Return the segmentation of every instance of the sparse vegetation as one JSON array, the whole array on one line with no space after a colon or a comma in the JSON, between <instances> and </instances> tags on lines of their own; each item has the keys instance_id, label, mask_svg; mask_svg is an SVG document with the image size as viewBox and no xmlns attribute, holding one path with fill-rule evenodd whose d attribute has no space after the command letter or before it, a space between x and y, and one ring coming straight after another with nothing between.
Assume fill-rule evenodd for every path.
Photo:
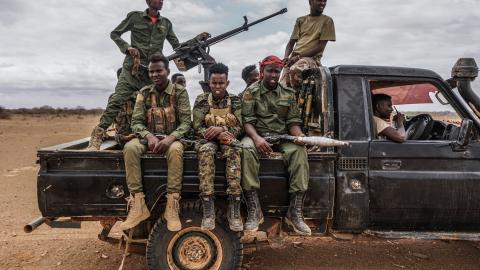
<instances>
[{"instance_id":1,"label":"sparse vegetation","mask_svg":"<svg viewBox=\"0 0 480 270\"><path fill-rule=\"evenodd\" d=\"M94 109L86 109L80 106L75 108L54 108L50 106L40 106L42 107L28 108L10 109L6 109L0 106L0 119L9 119L13 114L25 116L46 116L44 115L60 117L70 115L79 115L77 116L86 115L97 115L102 113L103 109L98 108Z\"/></svg>"},{"instance_id":2,"label":"sparse vegetation","mask_svg":"<svg viewBox=\"0 0 480 270\"><path fill-rule=\"evenodd\" d=\"M11 113L6 109L0 106L0 119L10 119L11 117Z\"/></svg>"}]
</instances>

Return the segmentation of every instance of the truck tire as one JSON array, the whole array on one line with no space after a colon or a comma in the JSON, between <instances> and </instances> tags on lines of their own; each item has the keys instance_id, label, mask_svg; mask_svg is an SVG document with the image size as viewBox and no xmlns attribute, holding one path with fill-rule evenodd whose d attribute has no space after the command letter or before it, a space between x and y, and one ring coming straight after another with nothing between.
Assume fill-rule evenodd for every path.
<instances>
[{"instance_id":1,"label":"truck tire","mask_svg":"<svg viewBox=\"0 0 480 270\"><path fill-rule=\"evenodd\" d=\"M202 213L200 206L200 201L182 203L181 217L182 223L182 230L178 232L169 232L164 221L161 217L156 223L149 236L147 244L146 255L147 263L150 270L170 269L177 270L182 270L186 269L190 270L225 270L240 269L243 257L243 246L240 240L239 234L230 230L225 217L221 211L217 211L217 217L216 228L211 231L201 230L200 225L201 225Z\"/></svg>"}]
</instances>

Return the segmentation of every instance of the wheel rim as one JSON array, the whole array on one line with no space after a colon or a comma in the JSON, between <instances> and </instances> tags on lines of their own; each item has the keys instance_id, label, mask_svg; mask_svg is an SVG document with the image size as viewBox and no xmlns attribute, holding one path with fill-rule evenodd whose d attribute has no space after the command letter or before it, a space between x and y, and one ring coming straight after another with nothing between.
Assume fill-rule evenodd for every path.
<instances>
[{"instance_id":1,"label":"wheel rim","mask_svg":"<svg viewBox=\"0 0 480 270\"><path fill-rule=\"evenodd\" d=\"M221 243L217 236L210 231L205 231L198 227L190 227L178 232L171 240L168 245L167 252L167 261L170 269L181 270L187 269L190 270L200 270L207 269L218 270L222 262L223 253Z\"/></svg>"}]
</instances>

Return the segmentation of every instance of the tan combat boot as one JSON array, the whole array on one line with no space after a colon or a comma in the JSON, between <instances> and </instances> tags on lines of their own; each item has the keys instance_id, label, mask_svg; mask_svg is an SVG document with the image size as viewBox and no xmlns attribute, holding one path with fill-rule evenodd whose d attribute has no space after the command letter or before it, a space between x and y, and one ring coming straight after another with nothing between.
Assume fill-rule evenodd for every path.
<instances>
[{"instance_id":1,"label":"tan combat boot","mask_svg":"<svg viewBox=\"0 0 480 270\"><path fill-rule=\"evenodd\" d=\"M120 224L120 230L127 230L133 228L142 222L150 217L150 213L146 205L145 200L145 196L143 192L130 195L129 201L130 207L129 212L127 218L124 222Z\"/></svg>"},{"instance_id":2,"label":"tan combat boot","mask_svg":"<svg viewBox=\"0 0 480 270\"><path fill-rule=\"evenodd\" d=\"M90 151L94 151L99 150L105 136L105 129L102 128L98 126L96 126L92 131L88 147L84 150Z\"/></svg>"},{"instance_id":3,"label":"tan combat boot","mask_svg":"<svg viewBox=\"0 0 480 270\"><path fill-rule=\"evenodd\" d=\"M179 203L180 197L179 193L172 193L166 195L167 201L167 203L164 214L164 217L167 222L167 227L169 231L180 231L182 227L181 222L179 218L179 210L180 206Z\"/></svg>"}]
</instances>

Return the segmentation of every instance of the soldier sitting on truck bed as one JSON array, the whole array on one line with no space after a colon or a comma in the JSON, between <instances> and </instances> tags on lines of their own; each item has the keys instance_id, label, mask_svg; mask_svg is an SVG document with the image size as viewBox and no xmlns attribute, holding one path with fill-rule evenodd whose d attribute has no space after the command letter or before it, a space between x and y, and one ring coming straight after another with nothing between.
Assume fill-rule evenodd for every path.
<instances>
[{"instance_id":1,"label":"soldier sitting on truck bed","mask_svg":"<svg viewBox=\"0 0 480 270\"><path fill-rule=\"evenodd\" d=\"M287 86L291 87L290 83L289 68L291 67L302 58L310 58L317 66L321 66L321 59L328 41L334 41L336 40L334 23L331 17L324 15L323 12L327 2L327 0L309 0L311 14L297 18L291 37L286 47L284 59L287 67L285 68L282 80Z\"/></svg>"},{"instance_id":2,"label":"soldier sitting on truck bed","mask_svg":"<svg viewBox=\"0 0 480 270\"><path fill-rule=\"evenodd\" d=\"M295 90L280 85L279 80L280 73L283 67L283 61L275 56L269 56L260 63L260 81L253 84L245 91L242 104L242 114L245 131L247 135L242 141L245 147L242 160L242 183L247 199L248 217L244 227L246 231L256 231L263 220L263 216L257 192L260 187L260 181L258 175L260 165L259 154L267 154L273 152L272 146L267 142L263 136L268 133L281 135L288 134L295 136L305 136L302 132L300 115L298 106L295 100ZM303 212L303 205L309 179L309 168L306 147L289 142L282 142L273 146L273 147L283 153L283 157L288 167L289 177L289 191L291 199L286 218L287 223L298 233L304 235L310 235L312 230L304 223Z\"/></svg>"},{"instance_id":3,"label":"soldier sitting on truck bed","mask_svg":"<svg viewBox=\"0 0 480 270\"><path fill-rule=\"evenodd\" d=\"M171 76L171 80L173 84L174 83L184 86L182 87L186 87L186 80L185 76L181 73L176 73Z\"/></svg>"},{"instance_id":4,"label":"soldier sitting on truck bed","mask_svg":"<svg viewBox=\"0 0 480 270\"><path fill-rule=\"evenodd\" d=\"M196 148L198 152L199 174L201 197L203 208L203 216L201 228L212 231L215 227L214 188L215 168L215 154L219 148L226 160L226 165L225 172L228 185L227 192L229 196L229 202L227 214L230 229L234 231L243 231L243 225L240 210L242 189L241 188L241 149L237 147L229 145L230 142L235 141L242 132L241 121L241 100L236 96L227 92L227 88L229 84L228 75L228 67L221 63L217 63L210 67L210 72L209 85L211 92L203 93L196 98L195 104L193 110L193 125L196 135L201 139L205 139L205 142L197 143Z\"/></svg>"},{"instance_id":5,"label":"soldier sitting on truck bed","mask_svg":"<svg viewBox=\"0 0 480 270\"><path fill-rule=\"evenodd\" d=\"M169 60L161 54L154 54L151 58L149 66L149 75L154 84L141 89L137 97L132 118L132 129L138 138L132 140L126 144L123 151L124 155L127 183L130 194L129 202L131 207L126 221L121 224L121 229L126 230L134 227L151 215L145 203L142 181L141 166L141 155L148 150L152 152L166 155L168 169L167 186L167 202L164 217L167 222L167 228L171 231L178 231L182 228L179 216L179 204L183 173L183 159L184 145L178 141L191 129L191 113L188 94L186 89L180 85L171 83L168 79L169 71ZM165 138L159 139L155 134L164 134ZM147 145L142 144L139 139L147 140Z\"/></svg>"},{"instance_id":6,"label":"soldier sitting on truck bed","mask_svg":"<svg viewBox=\"0 0 480 270\"><path fill-rule=\"evenodd\" d=\"M376 138L384 138L392 140L400 143L405 142L406 138L406 134L404 126L405 118L404 114L398 113L393 117L393 121L396 127L392 127L386 120L389 120L392 112L393 112L391 97L385 94L376 94L372 96L372 102L374 113L373 119L374 121L374 129Z\"/></svg>"}]
</instances>

